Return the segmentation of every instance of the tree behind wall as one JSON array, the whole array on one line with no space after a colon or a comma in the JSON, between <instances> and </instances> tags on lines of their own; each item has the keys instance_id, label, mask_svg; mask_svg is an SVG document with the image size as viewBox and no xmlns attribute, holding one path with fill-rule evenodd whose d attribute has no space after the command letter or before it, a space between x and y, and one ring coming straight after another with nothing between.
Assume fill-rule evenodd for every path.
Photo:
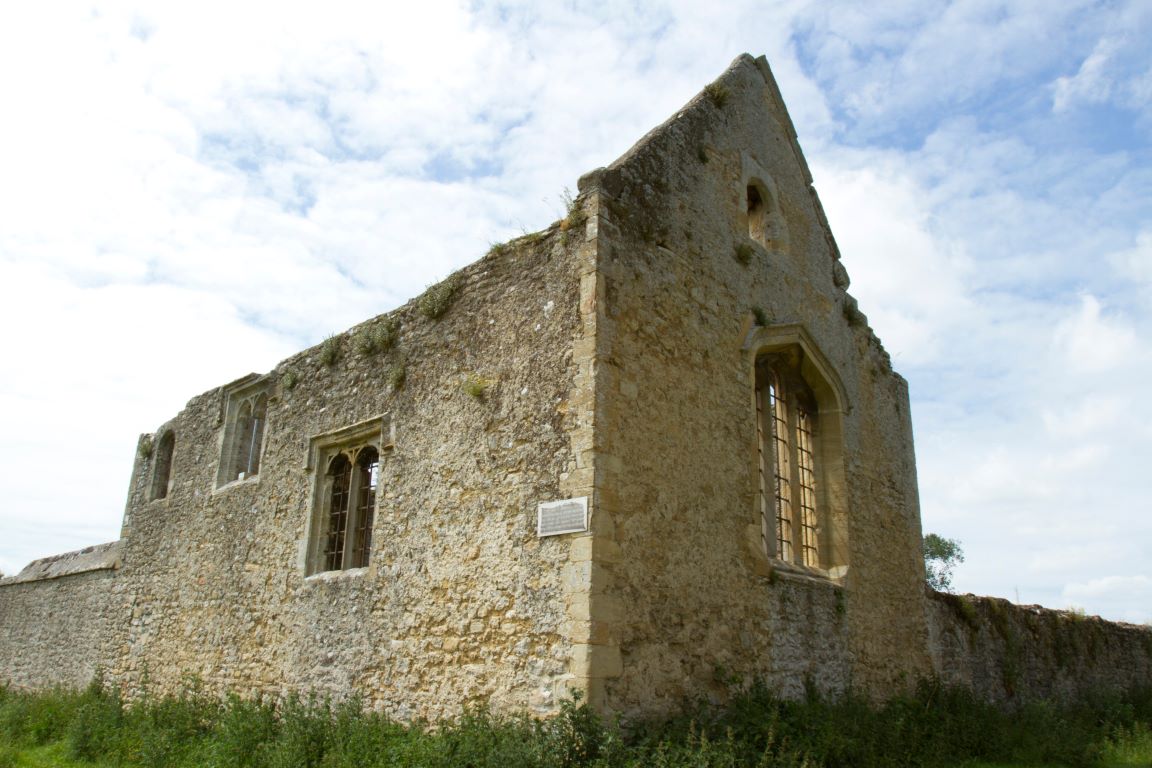
<instances>
[{"instance_id":1,"label":"tree behind wall","mask_svg":"<svg viewBox=\"0 0 1152 768\"><path fill-rule=\"evenodd\" d=\"M925 561L926 577L927 584L936 591L950 592L952 588L953 569L960 563L964 562L964 554L959 541L942 537L932 532L923 537L923 552Z\"/></svg>"}]
</instances>

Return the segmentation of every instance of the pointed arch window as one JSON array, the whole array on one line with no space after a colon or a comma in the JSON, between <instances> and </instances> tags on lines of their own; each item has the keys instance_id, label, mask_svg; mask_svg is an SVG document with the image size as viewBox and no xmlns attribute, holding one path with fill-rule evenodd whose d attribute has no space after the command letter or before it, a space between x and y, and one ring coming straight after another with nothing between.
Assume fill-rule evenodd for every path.
<instances>
[{"instance_id":1,"label":"pointed arch window","mask_svg":"<svg viewBox=\"0 0 1152 768\"><path fill-rule=\"evenodd\" d=\"M843 426L847 397L838 376L801 325L752 328L745 343L754 379L756 512L765 554L774 564L840 579L847 572L849 549L843 453Z\"/></svg>"},{"instance_id":2,"label":"pointed arch window","mask_svg":"<svg viewBox=\"0 0 1152 768\"><path fill-rule=\"evenodd\" d=\"M743 217L747 227L748 238L770 251L786 250L790 240L786 221L780 203L780 196L776 183L762 168L749 162L747 158L743 185L744 191L744 204Z\"/></svg>"},{"instance_id":3,"label":"pointed arch window","mask_svg":"<svg viewBox=\"0 0 1152 768\"><path fill-rule=\"evenodd\" d=\"M235 433L236 443L233 453L233 466L231 474L232 479L242 479L253 476L259 473L264 427L266 419L267 400L266 395L260 394L253 400L242 403L237 420Z\"/></svg>"},{"instance_id":4,"label":"pointed arch window","mask_svg":"<svg viewBox=\"0 0 1152 768\"><path fill-rule=\"evenodd\" d=\"M764 356L757 361L758 458L760 482L759 496L764 524L765 543L769 554L782 560L816 568L820 567L820 518L822 510L819 493L816 441L818 437L815 399L801 377L774 356Z\"/></svg>"},{"instance_id":5,"label":"pointed arch window","mask_svg":"<svg viewBox=\"0 0 1152 768\"><path fill-rule=\"evenodd\" d=\"M310 452L310 465L317 468L317 472L307 568L308 573L364 568L370 565L377 503L382 471L382 451L391 448L391 443L383 441L384 421L375 419L368 422L314 438Z\"/></svg>"},{"instance_id":6,"label":"pointed arch window","mask_svg":"<svg viewBox=\"0 0 1152 768\"><path fill-rule=\"evenodd\" d=\"M257 377L253 375L225 388L224 433L217 483L220 487L238 480L243 480L258 476L261 466L268 410L267 377Z\"/></svg>"}]
</instances>

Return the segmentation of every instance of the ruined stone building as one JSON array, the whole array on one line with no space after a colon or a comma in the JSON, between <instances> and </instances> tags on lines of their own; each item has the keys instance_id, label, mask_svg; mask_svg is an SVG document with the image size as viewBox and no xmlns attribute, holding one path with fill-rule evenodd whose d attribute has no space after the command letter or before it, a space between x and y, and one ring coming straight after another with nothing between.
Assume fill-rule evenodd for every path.
<instances>
[{"instance_id":1,"label":"ruined stone building","mask_svg":"<svg viewBox=\"0 0 1152 768\"><path fill-rule=\"evenodd\" d=\"M781 97L765 60L745 56L614 163L586 174L566 218L546 230L499 246L417 298L279 363L194 397L183 410L139 441L120 541L38 562L0 584L0 679L16 685L86 684L98 669L128 693L171 690L191 673L213 692L361 694L374 706L398 717L451 715L470 702L548 715L575 689L601 709L625 713L660 712L698 694L720 699L735 681L759 679L784 695L853 689L883 696L932 674L1000 699L1152 682L1152 632L989 599L942 596L926 591L908 390L858 306Z\"/></svg>"}]
</instances>

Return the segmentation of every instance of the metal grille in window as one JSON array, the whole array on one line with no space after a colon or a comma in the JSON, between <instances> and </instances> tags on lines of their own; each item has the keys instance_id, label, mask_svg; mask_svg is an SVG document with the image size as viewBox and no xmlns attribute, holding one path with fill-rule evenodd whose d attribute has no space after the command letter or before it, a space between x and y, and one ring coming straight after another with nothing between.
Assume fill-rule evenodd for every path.
<instances>
[{"instance_id":1,"label":"metal grille in window","mask_svg":"<svg viewBox=\"0 0 1152 768\"><path fill-rule=\"evenodd\" d=\"M332 460L328 473L331 482L327 537L324 558L326 571L342 569L345 545L345 538L349 508L352 467L347 457L342 454Z\"/></svg>"},{"instance_id":2,"label":"metal grille in window","mask_svg":"<svg viewBox=\"0 0 1152 768\"><path fill-rule=\"evenodd\" d=\"M817 522L815 464L813 449L812 418L804 408L797 407L797 457L801 519L801 544L804 565L819 567L817 536L818 532Z\"/></svg>"},{"instance_id":3,"label":"metal grille in window","mask_svg":"<svg viewBox=\"0 0 1152 768\"><path fill-rule=\"evenodd\" d=\"M774 375L769 381L768 394L770 405L773 444L775 504L777 543L777 557L791 561L793 556L792 544L793 540L790 458L789 433L787 417L787 402Z\"/></svg>"},{"instance_id":4,"label":"metal grille in window","mask_svg":"<svg viewBox=\"0 0 1152 768\"><path fill-rule=\"evenodd\" d=\"M378 452L374 447L368 446L362 450L357 458L358 477L356 526L350 567L366 567L368 563L371 546L371 537L380 465Z\"/></svg>"},{"instance_id":5,"label":"metal grille in window","mask_svg":"<svg viewBox=\"0 0 1152 768\"><path fill-rule=\"evenodd\" d=\"M757 420L760 503L766 548L770 556L812 567L820 567L818 473L816 462L816 419L812 396L795 367L784 355L767 355L757 361ZM771 541L774 551L766 546Z\"/></svg>"}]
</instances>

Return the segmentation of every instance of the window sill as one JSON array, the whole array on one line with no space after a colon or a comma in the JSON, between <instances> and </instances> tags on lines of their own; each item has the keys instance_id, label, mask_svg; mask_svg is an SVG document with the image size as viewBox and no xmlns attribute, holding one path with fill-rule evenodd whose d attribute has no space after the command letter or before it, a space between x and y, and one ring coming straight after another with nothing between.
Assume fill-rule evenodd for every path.
<instances>
[{"instance_id":1,"label":"window sill","mask_svg":"<svg viewBox=\"0 0 1152 768\"><path fill-rule=\"evenodd\" d=\"M259 473L242 479L233 480L217 487L213 490L213 494L222 493L237 487L253 484L258 484L261 476Z\"/></svg>"},{"instance_id":2,"label":"window sill","mask_svg":"<svg viewBox=\"0 0 1152 768\"><path fill-rule=\"evenodd\" d=\"M783 578L843 586L848 570L848 566L838 566L828 570L806 566L773 558L768 558L770 573L768 578Z\"/></svg>"},{"instance_id":3,"label":"window sill","mask_svg":"<svg viewBox=\"0 0 1152 768\"><path fill-rule=\"evenodd\" d=\"M369 567L362 567L337 570L321 571L305 576L304 580L305 584L363 578L368 573Z\"/></svg>"}]
</instances>

